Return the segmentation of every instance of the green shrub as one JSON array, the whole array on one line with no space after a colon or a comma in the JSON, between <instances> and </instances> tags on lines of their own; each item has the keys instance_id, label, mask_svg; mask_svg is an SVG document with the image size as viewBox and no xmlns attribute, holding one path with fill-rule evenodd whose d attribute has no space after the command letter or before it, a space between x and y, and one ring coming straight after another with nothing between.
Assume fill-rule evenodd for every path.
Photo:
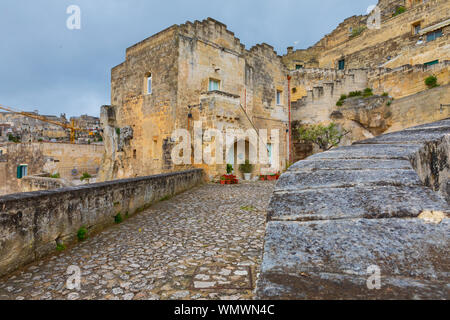
<instances>
[{"instance_id":1,"label":"green shrub","mask_svg":"<svg viewBox=\"0 0 450 320\"><path fill-rule=\"evenodd\" d=\"M171 199L171 196L168 195L163 197L160 199L161 202L166 201Z\"/></svg>"},{"instance_id":2,"label":"green shrub","mask_svg":"<svg viewBox=\"0 0 450 320\"><path fill-rule=\"evenodd\" d=\"M58 179L60 178L60 175L61 174L57 173L49 176L51 177L49 178Z\"/></svg>"},{"instance_id":3,"label":"green shrub","mask_svg":"<svg viewBox=\"0 0 450 320\"><path fill-rule=\"evenodd\" d=\"M363 93L363 97L368 97L373 96L373 89L369 88L365 88L367 89L364 89Z\"/></svg>"},{"instance_id":4,"label":"green shrub","mask_svg":"<svg viewBox=\"0 0 450 320\"><path fill-rule=\"evenodd\" d=\"M352 31L352 32L350 36L351 38L359 36L366 28L365 26L361 26L354 28Z\"/></svg>"},{"instance_id":5,"label":"green shrub","mask_svg":"<svg viewBox=\"0 0 450 320\"><path fill-rule=\"evenodd\" d=\"M57 243L56 250L59 251L64 251L66 248L66 246L62 243Z\"/></svg>"},{"instance_id":6,"label":"green shrub","mask_svg":"<svg viewBox=\"0 0 450 320\"><path fill-rule=\"evenodd\" d=\"M394 17L403 13L406 12L406 8L403 6L399 6L398 8L397 6L395 13L393 14L393 18Z\"/></svg>"},{"instance_id":7,"label":"green shrub","mask_svg":"<svg viewBox=\"0 0 450 320\"><path fill-rule=\"evenodd\" d=\"M425 83L430 89L438 86L437 80L438 80L436 76L432 75L434 76L430 76L425 79Z\"/></svg>"},{"instance_id":8,"label":"green shrub","mask_svg":"<svg viewBox=\"0 0 450 320\"><path fill-rule=\"evenodd\" d=\"M300 140L310 142L318 145L321 150L325 151L329 150L334 147L338 146L344 136L350 132L343 132L339 129L335 123L331 123L330 125L326 126L320 124L314 125L303 126L298 129L299 133Z\"/></svg>"},{"instance_id":9,"label":"green shrub","mask_svg":"<svg viewBox=\"0 0 450 320\"><path fill-rule=\"evenodd\" d=\"M389 106L393 103L392 102L391 100L387 102L387 106Z\"/></svg>"},{"instance_id":10,"label":"green shrub","mask_svg":"<svg viewBox=\"0 0 450 320\"><path fill-rule=\"evenodd\" d=\"M120 212L114 217L114 222L117 224L119 224L123 222L123 218Z\"/></svg>"},{"instance_id":11,"label":"green shrub","mask_svg":"<svg viewBox=\"0 0 450 320\"><path fill-rule=\"evenodd\" d=\"M351 97L357 97L362 95L362 92L360 91L354 91L350 92L348 96Z\"/></svg>"},{"instance_id":12,"label":"green shrub","mask_svg":"<svg viewBox=\"0 0 450 320\"><path fill-rule=\"evenodd\" d=\"M87 180L92 178L92 177L89 173L85 172L80 179L82 181Z\"/></svg>"},{"instance_id":13,"label":"green shrub","mask_svg":"<svg viewBox=\"0 0 450 320\"><path fill-rule=\"evenodd\" d=\"M82 227L78 230L77 235L79 241L84 241L87 237L88 229L87 231L86 227Z\"/></svg>"},{"instance_id":14,"label":"green shrub","mask_svg":"<svg viewBox=\"0 0 450 320\"><path fill-rule=\"evenodd\" d=\"M19 136L15 136L11 134L8 135L8 140L15 143L20 143L21 141L20 137Z\"/></svg>"},{"instance_id":15,"label":"green shrub","mask_svg":"<svg viewBox=\"0 0 450 320\"><path fill-rule=\"evenodd\" d=\"M226 167L227 174L232 174L233 170L233 166L231 164L227 164L227 169Z\"/></svg>"},{"instance_id":16,"label":"green shrub","mask_svg":"<svg viewBox=\"0 0 450 320\"><path fill-rule=\"evenodd\" d=\"M385 92L381 95L384 97L388 97L389 95L389 93Z\"/></svg>"},{"instance_id":17,"label":"green shrub","mask_svg":"<svg viewBox=\"0 0 450 320\"><path fill-rule=\"evenodd\" d=\"M120 134L120 130L121 132L120 128L116 128L116 133L119 137Z\"/></svg>"},{"instance_id":18,"label":"green shrub","mask_svg":"<svg viewBox=\"0 0 450 320\"><path fill-rule=\"evenodd\" d=\"M340 98L340 100L344 100L347 99L347 95L346 94L342 94Z\"/></svg>"},{"instance_id":19,"label":"green shrub","mask_svg":"<svg viewBox=\"0 0 450 320\"><path fill-rule=\"evenodd\" d=\"M343 100L339 100L338 102L337 100L336 106L342 106L343 104Z\"/></svg>"},{"instance_id":20,"label":"green shrub","mask_svg":"<svg viewBox=\"0 0 450 320\"><path fill-rule=\"evenodd\" d=\"M253 170L253 165L251 164L250 163L248 159L246 159L244 164L242 164L239 166L239 170L243 173L251 173Z\"/></svg>"}]
</instances>

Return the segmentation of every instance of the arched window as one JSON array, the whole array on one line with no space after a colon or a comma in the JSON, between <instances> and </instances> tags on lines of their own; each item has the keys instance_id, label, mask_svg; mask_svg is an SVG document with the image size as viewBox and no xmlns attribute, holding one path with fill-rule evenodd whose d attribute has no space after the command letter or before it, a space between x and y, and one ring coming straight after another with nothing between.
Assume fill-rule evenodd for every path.
<instances>
[{"instance_id":1,"label":"arched window","mask_svg":"<svg viewBox=\"0 0 450 320\"><path fill-rule=\"evenodd\" d=\"M147 75L147 82L146 80L147 86L147 94L152 94L152 75L153 74L149 73Z\"/></svg>"}]
</instances>

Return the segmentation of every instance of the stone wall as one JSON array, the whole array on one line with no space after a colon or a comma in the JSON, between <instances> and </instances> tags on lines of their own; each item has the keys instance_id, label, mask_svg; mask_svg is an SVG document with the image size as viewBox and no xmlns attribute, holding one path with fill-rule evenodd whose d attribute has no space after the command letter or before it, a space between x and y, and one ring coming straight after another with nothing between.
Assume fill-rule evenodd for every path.
<instances>
[{"instance_id":1,"label":"stone wall","mask_svg":"<svg viewBox=\"0 0 450 320\"><path fill-rule=\"evenodd\" d=\"M448 24L443 26L443 32L444 36L434 41L427 42L424 34L414 34L414 25L420 23L422 29L444 22L450 15L450 3L446 0L430 0L420 4L412 5L403 1L382 0L378 2L382 12L381 29L364 29L360 34L352 35L353 30L366 26L367 16L356 16L347 19L337 27L334 31L327 35L316 44L307 50L289 51L283 58L284 63L292 70L298 60L318 61L318 68L337 68L339 60L345 59L345 68L353 69L367 67L374 68L382 66L394 68L407 64L421 64L435 60L450 60L448 39L450 28ZM392 17L392 10L401 5L406 5L407 9L405 13ZM418 42L422 37L422 43Z\"/></svg>"},{"instance_id":2,"label":"stone wall","mask_svg":"<svg viewBox=\"0 0 450 320\"><path fill-rule=\"evenodd\" d=\"M62 188L67 187L74 186L73 184L64 179L59 179L53 178L46 176L46 173L41 175L31 176L27 176L21 179L19 183L20 185L21 192L31 192L45 190L50 190Z\"/></svg>"},{"instance_id":3,"label":"stone wall","mask_svg":"<svg viewBox=\"0 0 450 320\"><path fill-rule=\"evenodd\" d=\"M84 225L90 234L97 232L110 225L114 224L115 216L120 212L123 218L139 212L163 198L172 196L202 183L203 179L203 173L201 169L181 172L94 184L86 186L65 188L51 191L41 191L11 195L0 197L0 277L26 264L41 258L56 251L57 243L67 245L76 242L78 229Z\"/></svg>"},{"instance_id":4,"label":"stone wall","mask_svg":"<svg viewBox=\"0 0 450 320\"><path fill-rule=\"evenodd\" d=\"M418 65L405 65L401 67L393 69L378 68L370 71L368 75L368 87L373 88L375 94L389 93L390 96L396 99L404 97L428 90L428 88L425 83L426 78L433 75L437 77L439 86L450 84L450 61L443 61L432 66Z\"/></svg>"},{"instance_id":5,"label":"stone wall","mask_svg":"<svg viewBox=\"0 0 450 320\"><path fill-rule=\"evenodd\" d=\"M26 183L24 186L24 190L17 176L17 167L22 164L28 165L28 175L32 176L44 173L54 174L59 173L61 178L68 180L78 179L85 171L94 176L98 171L102 160L104 147L101 145L84 145L64 143L51 143L42 142L38 143L9 143L2 146L3 154L3 164L0 168L0 178L3 174L4 179L0 179L0 194L5 194L25 191L29 189ZM72 170L77 169L76 175ZM35 184L33 188L39 185ZM49 186L52 184L45 184Z\"/></svg>"},{"instance_id":6,"label":"stone wall","mask_svg":"<svg viewBox=\"0 0 450 320\"><path fill-rule=\"evenodd\" d=\"M236 36L223 24L213 19L209 18L202 21L189 22L169 28L127 49L126 61L112 70L112 106L102 107L101 120L104 131L105 151L104 163L100 176L100 180L139 176L161 172L169 172L188 168L189 165L180 166L172 163L171 152L176 144L171 135L175 129L185 129L192 133L194 121L202 122L203 129L216 129L223 131L229 128L246 130L251 129L279 129L281 145L279 167L284 167L287 161L286 130L288 102L287 71L280 58L270 45L264 44L256 45L248 51ZM195 165L204 169L210 178L225 173L226 161L225 157L221 166ZM120 132L124 129L132 133L126 143L119 148L121 136ZM152 94L146 94L146 77L152 74ZM209 80L218 81L219 89L210 91ZM232 103L226 102L223 96L234 97ZM281 92L281 101L276 101L277 91ZM232 117L219 117L231 113Z\"/></svg>"},{"instance_id":7,"label":"stone wall","mask_svg":"<svg viewBox=\"0 0 450 320\"><path fill-rule=\"evenodd\" d=\"M415 154L411 156L411 163L424 184L436 191L440 192L450 205L450 134L447 135L438 140L428 142L419 150Z\"/></svg>"},{"instance_id":8,"label":"stone wall","mask_svg":"<svg viewBox=\"0 0 450 320\"><path fill-rule=\"evenodd\" d=\"M450 207L442 196L423 184L409 160L424 144L450 134L450 119L381 136L312 156L291 166L286 174L282 175L271 198L268 211L263 262L257 286L257 294L260 299L449 299L448 284ZM414 167L430 168L428 162L430 156L447 170L449 166L448 149L436 147L447 155L436 157L426 151L427 156L415 158L422 163ZM367 285L378 285L370 278L377 269L380 273L380 286L376 289ZM431 162L432 169L436 162Z\"/></svg>"},{"instance_id":9,"label":"stone wall","mask_svg":"<svg viewBox=\"0 0 450 320\"><path fill-rule=\"evenodd\" d=\"M450 107L444 107L441 110L441 104L449 104L450 100L450 85L446 85L431 89L399 99L395 99L389 107L392 115L391 121L392 125L387 132L392 132L401 130L409 127L423 124L443 119L450 117Z\"/></svg>"},{"instance_id":10,"label":"stone wall","mask_svg":"<svg viewBox=\"0 0 450 320\"><path fill-rule=\"evenodd\" d=\"M293 102L292 107L292 119L306 123L311 123L330 122L330 116L342 94L347 94L352 91L361 91L367 88L367 70L363 69L358 69L345 71L341 71L326 69L308 69L304 70L298 70L292 73L292 88L300 88L304 87L307 95L296 101L292 98Z\"/></svg>"}]
</instances>

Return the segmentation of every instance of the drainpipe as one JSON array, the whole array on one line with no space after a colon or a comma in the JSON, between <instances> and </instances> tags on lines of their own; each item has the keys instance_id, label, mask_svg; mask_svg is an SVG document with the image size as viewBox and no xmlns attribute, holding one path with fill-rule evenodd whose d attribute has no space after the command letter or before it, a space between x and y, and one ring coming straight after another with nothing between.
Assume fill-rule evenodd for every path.
<instances>
[{"instance_id":1,"label":"drainpipe","mask_svg":"<svg viewBox=\"0 0 450 320\"><path fill-rule=\"evenodd\" d=\"M291 76L289 75L287 76L288 84L288 100L289 118L289 160L289 164L292 164L293 160L292 148L292 135L291 116L291 93L290 84Z\"/></svg>"}]
</instances>

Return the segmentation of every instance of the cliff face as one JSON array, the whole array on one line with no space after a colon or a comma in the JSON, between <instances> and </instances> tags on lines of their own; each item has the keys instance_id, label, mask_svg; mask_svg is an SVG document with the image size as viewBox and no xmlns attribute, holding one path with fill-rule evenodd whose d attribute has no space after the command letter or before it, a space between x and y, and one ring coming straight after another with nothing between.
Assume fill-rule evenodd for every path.
<instances>
[{"instance_id":1,"label":"cliff face","mask_svg":"<svg viewBox=\"0 0 450 320\"><path fill-rule=\"evenodd\" d=\"M349 145L353 142L377 136L387 131L392 124L392 113L390 109L389 97L376 96L366 98L352 98L346 99L344 105L335 109L330 116L333 121L342 126L344 130L350 132L343 141L342 145Z\"/></svg>"}]
</instances>

